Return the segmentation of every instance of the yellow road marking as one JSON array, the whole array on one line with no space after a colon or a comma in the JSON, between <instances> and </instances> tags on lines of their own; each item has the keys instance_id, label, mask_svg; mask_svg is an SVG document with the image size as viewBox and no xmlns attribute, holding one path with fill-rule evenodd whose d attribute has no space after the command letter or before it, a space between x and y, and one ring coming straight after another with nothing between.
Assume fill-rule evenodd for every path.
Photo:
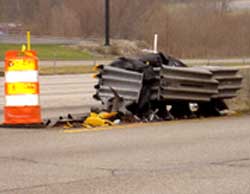
<instances>
[{"instance_id":1,"label":"yellow road marking","mask_svg":"<svg viewBox=\"0 0 250 194\"><path fill-rule=\"evenodd\" d=\"M74 129L69 129L62 131L65 133L75 133L90 132L104 131L116 129L127 128L127 126L123 125L118 126L117 124L117 126L103 127L90 128Z\"/></svg>"},{"instance_id":2,"label":"yellow road marking","mask_svg":"<svg viewBox=\"0 0 250 194\"><path fill-rule=\"evenodd\" d=\"M117 129L122 129L134 127L135 128L151 126L159 126L167 124L169 125L173 125L178 124L185 123L189 122L196 123L203 121L210 120L218 120L224 118L236 117L241 115L243 114L233 114L235 115L220 117L216 117L191 119L176 120L168 121L157 122L147 123L137 123L127 124L117 125L105 127L88 128L74 129L69 129L63 130L64 133L68 134L81 133L86 132L90 132L107 131Z\"/></svg>"}]
</instances>

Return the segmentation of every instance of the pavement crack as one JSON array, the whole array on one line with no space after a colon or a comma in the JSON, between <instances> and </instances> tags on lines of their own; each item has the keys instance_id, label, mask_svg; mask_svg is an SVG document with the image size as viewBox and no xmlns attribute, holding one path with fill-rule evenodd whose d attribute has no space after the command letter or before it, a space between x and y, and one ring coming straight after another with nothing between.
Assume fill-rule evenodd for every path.
<instances>
[{"instance_id":1,"label":"pavement crack","mask_svg":"<svg viewBox=\"0 0 250 194\"><path fill-rule=\"evenodd\" d=\"M8 156L5 157L0 157L0 160L6 160L11 161L24 162L34 164L48 165L60 167L58 166L64 166L58 163L48 162L47 162L36 160L22 157Z\"/></svg>"},{"instance_id":2,"label":"pavement crack","mask_svg":"<svg viewBox=\"0 0 250 194\"><path fill-rule=\"evenodd\" d=\"M209 164L214 165L224 166L235 167L248 167L246 168L250 167L250 158L242 158L238 159L228 160L217 162L212 162ZM247 165L246 163L247 161Z\"/></svg>"},{"instance_id":3,"label":"pavement crack","mask_svg":"<svg viewBox=\"0 0 250 194\"><path fill-rule=\"evenodd\" d=\"M92 170L105 171L109 173L110 173L111 176L114 176L118 170L118 169L101 168L92 168L81 165L66 164L53 162L42 161L31 159L26 158L22 157L7 156L5 157L0 157L0 160L15 161L19 162L23 162L35 164L45 165L49 165L57 167L79 167L83 168L87 170Z\"/></svg>"},{"instance_id":4,"label":"pavement crack","mask_svg":"<svg viewBox=\"0 0 250 194\"><path fill-rule=\"evenodd\" d=\"M30 163L37 164L40 162L34 160L20 157L16 157L10 156L12 157L0 157L0 160L7 160L18 161Z\"/></svg>"},{"instance_id":5,"label":"pavement crack","mask_svg":"<svg viewBox=\"0 0 250 194\"><path fill-rule=\"evenodd\" d=\"M250 158L240 158L242 159L228 160L219 162L191 163L185 163L177 165L171 166L166 165L166 167L161 167L153 169L139 168L132 168L128 169L122 168L110 168L100 167L95 169L100 170L108 171L111 175L112 176L116 176L128 174L145 173L159 173L159 172L163 173L170 172L168 173L179 171L187 170L189 171L194 169L197 168L208 166L212 166L217 165L222 166L237 167L246 168L250 167Z\"/></svg>"},{"instance_id":6,"label":"pavement crack","mask_svg":"<svg viewBox=\"0 0 250 194\"><path fill-rule=\"evenodd\" d=\"M155 169L137 168L132 168L128 169L122 168L118 169L106 168L94 168L97 170L101 170L109 172L111 176L117 176L133 174L137 174L146 173L146 174L157 173L161 172L162 173L170 172L180 170L187 169L189 170L193 168L189 168L186 166L182 166L176 167L170 166L172 167L165 167Z\"/></svg>"},{"instance_id":7,"label":"pavement crack","mask_svg":"<svg viewBox=\"0 0 250 194\"><path fill-rule=\"evenodd\" d=\"M38 188L47 187L49 188L54 185L61 185L66 184L64 185L71 184L81 182L86 180L90 180L87 178L83 178L85 179L80 179L67 181L63 182L56 182L43 184L39 184L31 186L23 187L19 187L7 189L0 190L0 193L4 193L2 194L9 192L13 192L25 190L34 189ZM93 179L98 178L102 178L98 176L96 177L91 178Z\"/></svg>"}]
</instances>

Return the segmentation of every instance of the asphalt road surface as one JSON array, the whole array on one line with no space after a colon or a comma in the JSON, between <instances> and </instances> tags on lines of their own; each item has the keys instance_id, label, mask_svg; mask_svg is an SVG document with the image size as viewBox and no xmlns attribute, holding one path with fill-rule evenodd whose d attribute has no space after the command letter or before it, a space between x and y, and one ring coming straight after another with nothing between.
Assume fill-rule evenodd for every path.
<instances>
[{"instance_id":1,"label":"asphalt road surface","mask_svg":"<svg viewBox=\"0 0 250 194\"><path fill-rule=\"evenodd\" d=\"M30 130L0 129L0 194L100 194L104 193L113 194L241 194L250 194L250 116L241 116L216 118L197 120L174 121L155 124L141 124L124 127L115 127L111 130L106 130L93 132L69 133L69 131L55 130Z\"/></svg>"},{"instance_id":2,"label":"asphalt road surface","mask_svg":"<svg viewBox=\"0 0 250 194\"><path fill-rule=\"evenodd\" d=\"M97 60L99 61L91 60L85 60L69 61L55 61L51 60L49 61L39 61L39 66L48 67L55 67L72 66L85 66L99 64L108 64L112 61L106 60ZM0 67L2 67L4 66L4 62L2 61L0 61Z\"/></svg>"},{"instance_id":3,"label":"asphalt road surface","mask_svg":"<svg viewBox=\"0 0 250 194\"><path fill-rule=\"evenodd\" d=\"M100 104L92 98L93 94L95 93L94 86L96 82L96 79L92 78L91 74L87 74L83 75L77 74L79 75L66 75L44 76L40 76L40 90L41 88L40 102L42 109L43 117L44 119L49 118L55 118L61 116L65 116L69 113L77 114L82 113L89 112L91 106ZM4 79L2 76L0 79L0 119L2 120L3 115L4 99Z\"/></svg>"},{"instance_id":4,"label":"asphalt road surface","mask_svg":"<svg viewBox=\"0 0 250 194\"><path fill-rule=\"evenodd\" d=\"M45 67L53 67L72 66L83 66L99 64L108 64L112 62L111 60L86 60L68 61L59 61L61 60L56 61L50 60L52 61L39 61L39 65ZM182 59L183 62L187 64L191 64L193 65L197 64L201 65L201 64L205 65L214 64L234 64L241 65L239 64L245 65L250 63L250 58L233 58L231 59ZM4 63L3 61L0 61L0 67L3 67Z\"/></svg>"}]
</instances>

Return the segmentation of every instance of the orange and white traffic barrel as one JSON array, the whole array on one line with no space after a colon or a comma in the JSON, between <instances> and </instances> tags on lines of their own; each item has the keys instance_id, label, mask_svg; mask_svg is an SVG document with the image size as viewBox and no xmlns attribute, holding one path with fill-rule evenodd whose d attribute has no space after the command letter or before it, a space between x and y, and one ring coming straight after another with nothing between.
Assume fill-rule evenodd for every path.
<instances>
[{"instance_id":1,"label":"orange and white traffic barrel","mask_svg":"<svg viewBox=\"0 0 250 194\"><path fill-rule=\"evenodd\" d=\"M35 51L26 51L20 55L20 51L9 51L6 53L5 64L5 96L4 119L4 125L22 125L38 124L42 123L41 115L40 100L39 78L38 65L38 59Z\"/></svg>"}]
</instances>

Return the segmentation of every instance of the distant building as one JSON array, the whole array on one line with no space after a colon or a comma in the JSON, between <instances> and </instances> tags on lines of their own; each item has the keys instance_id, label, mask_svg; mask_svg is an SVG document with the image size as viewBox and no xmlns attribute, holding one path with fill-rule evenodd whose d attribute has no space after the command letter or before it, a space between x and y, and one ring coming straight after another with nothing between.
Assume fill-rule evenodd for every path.
<instances>
[{"instance_id":1,"label":"distant building","mask_svg":"<svg viewBox=\"0 0 250 194\"><path fill-rule=\"evenodd\" d=\"M239 1L233 0L234 1L230 2L230 8L233 9L239 9L243 10L246 9L250 9L250 0L237 0Z\"/></svg>"}]
</instances>

